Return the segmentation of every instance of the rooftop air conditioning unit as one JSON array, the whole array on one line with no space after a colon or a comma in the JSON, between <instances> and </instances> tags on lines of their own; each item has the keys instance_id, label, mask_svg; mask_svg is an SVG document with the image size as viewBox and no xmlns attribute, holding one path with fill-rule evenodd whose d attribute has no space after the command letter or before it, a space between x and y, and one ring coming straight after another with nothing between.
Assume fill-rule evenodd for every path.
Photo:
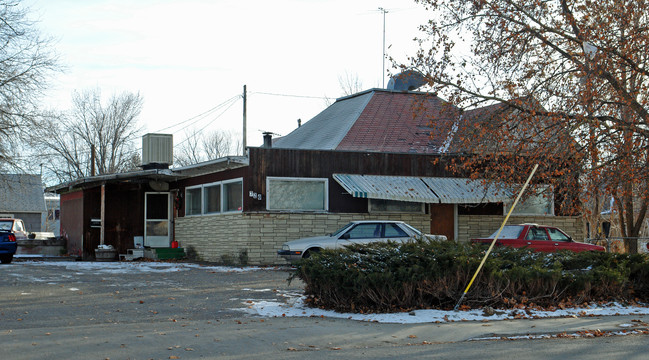
<instances>
[{"instance_id":1,"label":"rooftop air conditioning unit","mask_svg":"<svg viewBox=\"0 0 649 360\"><path fill-rule=\"evenodd\" d=\"M173 164L173 135L169 134L158 134L151 133L143 135L142 139L142 168L149 168L163 166L167 168Z\"/></svg>"}]
</instances>

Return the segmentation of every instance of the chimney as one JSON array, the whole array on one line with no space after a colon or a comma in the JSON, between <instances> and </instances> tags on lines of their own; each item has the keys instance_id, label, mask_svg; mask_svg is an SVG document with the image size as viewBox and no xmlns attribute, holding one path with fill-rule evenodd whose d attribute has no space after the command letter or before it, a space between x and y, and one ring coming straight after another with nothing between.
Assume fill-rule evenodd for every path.
<instances>
[{"instance_id":1,"label":"chimney","mask_svg":"<svg viewBox=\"0 0 649 360\"><path fill-rule=\"evenodd\" d=\"M263 148L272 148L272 132L263 132Z\"/></svg>"},{"instance_id":2,"label":"chimney","mask_svg":"<svg viewBox=\"0 0 649 360\"><path fill-rule=\"evenodd\" d=\"M301 125L302 122L300 118L298 120L297 118L298 128L302 126Z\"/></svg>"}]
</instances>

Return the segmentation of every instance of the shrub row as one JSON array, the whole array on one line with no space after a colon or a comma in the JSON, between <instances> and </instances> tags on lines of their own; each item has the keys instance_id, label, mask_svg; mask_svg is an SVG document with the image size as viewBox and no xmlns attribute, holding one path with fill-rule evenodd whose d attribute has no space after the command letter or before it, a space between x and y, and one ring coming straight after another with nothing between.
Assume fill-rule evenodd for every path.
<instances>
[{"instance_id":1,"label":"shrub row","mask_svg":"<svg viewBox=\"0 0 649 360\"><path fill-rule=\"evenodd\" d=\"M418 240L408 243L378 243L352 246L341 250L325 250L296 264L296 271L289 277L289 281L298 278L304 282L307 301L313 306L347 312L390 312L429 308L450 309L457 303L487 250L485 246L449 242L434 242ZM595 252L575 253L571 252L541 253L523 249L498 247L493 250L463 301L469 307L491 306L499 308L568 306L600 301L649 302L649 259L644 255Z\"/></svg>"}]
</instances>

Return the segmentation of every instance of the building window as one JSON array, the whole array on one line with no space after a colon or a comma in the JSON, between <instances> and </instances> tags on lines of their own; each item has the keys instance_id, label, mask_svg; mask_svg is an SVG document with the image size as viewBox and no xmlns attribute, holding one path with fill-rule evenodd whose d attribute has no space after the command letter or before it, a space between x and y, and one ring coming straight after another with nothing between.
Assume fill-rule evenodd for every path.
<instances>
[{"instance_id":1,"label":"building window","mask_svg":"<svg viewBox=\"0 0 649 360\"><path fill-rule=\"evenodd\" d=\"M185 204L186 208L185 215L193 215L216 214L228 212L241 212L243 201L243 183L242 179L231 180L200 185L186 188L185 193Z\"/></svg>"},{"instance_id":2,"label":"building window","mask_svg":"<svg viewBox=\"0 0 649 360\"><path fill-rule=\"evenodd\" d=\"M200 215L202 212L201 205L202 191L202 187L195 187L191 188L186 188L186 204L185 211L186 215Z\"/></svg>"},{"instance_id":3,"label":"building window","mask_svg":"<svg viewBox=\"0 0 649 360\"><path fill-rule=\"evenodd\" d=\"M241 211L242 209L242 198L243 194L242 183L241 181L223 183L223 195L224 199L223 203L224 207L224 212Z\"/></svg>"},{"instance_id":4,"label":"building window","mask_svg":"<svg viewBox=\"0 0 649 360\"><path fill-rule=\"evenodd\" d=\"M318 211L328 211L328 179L320 178L283 178L267 177L267 210L274 210Z\"/></svg>"},{"instance_id":5,"label":"building window","mask_svg":"<svg viewBox=\"0 0 649 360\"><path fill-rule=\"evenodd\" d=\"M541 192L540 194L533 195L524 200L520 201L513 210L512 215L554 215L554 203L552 194L544 196ZM506 203L505 210L506 214L513 203L513 201L510 203Z\"/></svg>"},{"instance_id":6,"label":"building window","mask_svg":"<svg viewBox=\"0 0 649 360\"><path fill-rule=\"evenodd\" d=\"M424 204L415 202L409 202L393 200L373 199L369 199L369 212L386 212L409 213L424 213Z\"/></svg>"},{"instance_id":7,"label":"building window","mask_svg":"<svg viewBox=\"0 0 649 360\"><path fill-rule=\"evenodd\" d=\"M205 185L203 189L204 193L204 206L206 214L217 213L221 212L221 187L220 183L215 185Z\"/></svg>"}]
</instances>

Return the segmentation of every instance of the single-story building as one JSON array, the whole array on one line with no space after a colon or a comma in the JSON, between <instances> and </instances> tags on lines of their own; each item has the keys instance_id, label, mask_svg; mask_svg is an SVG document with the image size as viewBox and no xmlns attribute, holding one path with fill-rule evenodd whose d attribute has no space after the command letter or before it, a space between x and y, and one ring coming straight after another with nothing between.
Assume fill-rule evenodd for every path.
<instances>
[{"instance_id":1,"label":"single-story building","mask_svg":"<svg viewBox=\"0 0 649 360\"><path fill-rule=\"evenodd\" d=\"M139 245L147 247L167 247L176 239L189 256L202 260L234 264L272 264L285 263L275 253L286 240L332 232L351 220L374 219L402 220L426 232L445 235L454 241L467 241L473 237L487 235L498 228L512 200L512 194L505 189L485 189L480 183L448 172L444 163L451 158L453 130L431 134L430 122L442 117L457 116L458 110L437 97L421 92L372 89L340 99L311 120L284 137L273 140L267 134L263 147L248 147L246 156L232 156L180 168L168 168L172 157L162 156L163 160L149 161L151 154L166 153L172 146L170 137L152 134L163 140L158 144L160 150L143 145L145 165L141 171L84 178L49 188L61 194L61 233L68 237L68 249L88 259L100 243L113 245L121 253ZM559 226L578 239L583 237L584 229L579 217L561 216L552 199L538 197L518 209L510 222L537 222Z\"/></svg>"}]
</instances>

